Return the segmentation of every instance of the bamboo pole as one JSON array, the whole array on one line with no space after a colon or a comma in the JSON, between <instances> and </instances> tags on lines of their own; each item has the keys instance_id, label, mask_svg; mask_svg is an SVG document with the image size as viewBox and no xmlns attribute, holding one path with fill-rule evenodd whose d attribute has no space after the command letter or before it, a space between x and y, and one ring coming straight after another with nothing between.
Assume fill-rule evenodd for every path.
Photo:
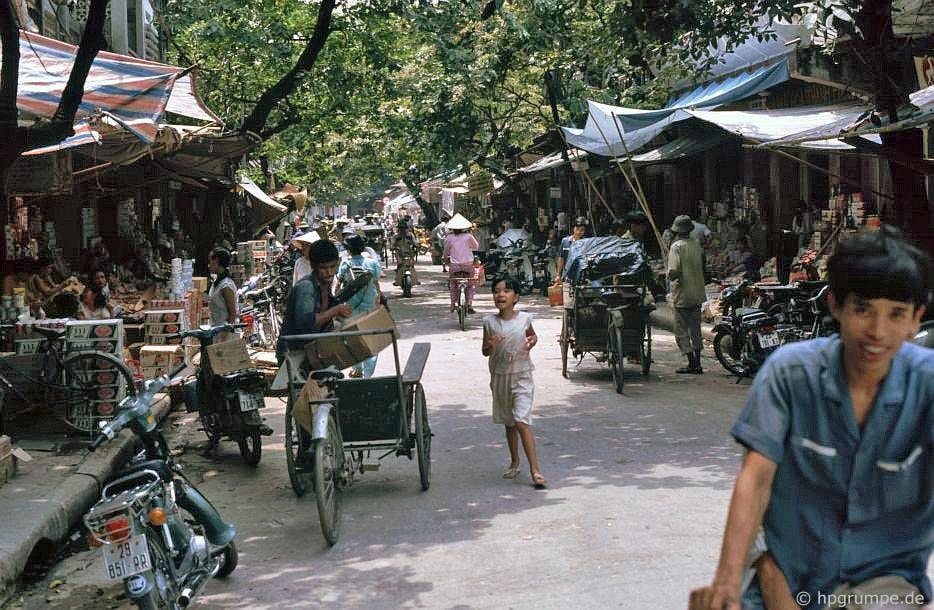
<instances>
[{"instance_id":1,"label":"bamboo pole","mask_svg":"<svg viewBox=\"0 0 934 610\"><path fill-rule=\"evenodd\" d=\"M642 201L648 203L641 185L641 181L639 181L636 169L632 160L632 157L624 138L618 121L616 113L611 113L611 118L612 116L614 126L619 136L631 170L635 184L636 184L642 197Z\"/></svg>"},{"instance_id":2,"label":"bamboo pole","mask_svg":"<svg viewBox=\"0 0 934 610\"><path fill-rule=\"evenodd\" d=\"M581 168L581 172L589 185L593 188L601 202L607 210L614 221L618 218L616 215L600 192L596 187L589 175L586 169ZM571 163L570 156L568 153L570 147L568 143L561 127L556 125L557 130L561 137L568 159L569 164ZM576 159L580 164L580 158ZM571 168L573 172L573 164Z\"/></svg>"},{"instance_id":3,"label":"bamboo pole","mask_svg":"<svg viewBox=\"0 0 934 610\"><path fill-rule=\"evenodd\" d=\"M647 202L641 189L637 187L629 177L625 168L616 156L614 155L608 139L597 121L593 124L595 124L608 149L608 153L614 160L636 199L649 221L655 236L659 244L663 259L667 266L668 252L668 248L665 244Z\"/></svg>"}]
</instances>

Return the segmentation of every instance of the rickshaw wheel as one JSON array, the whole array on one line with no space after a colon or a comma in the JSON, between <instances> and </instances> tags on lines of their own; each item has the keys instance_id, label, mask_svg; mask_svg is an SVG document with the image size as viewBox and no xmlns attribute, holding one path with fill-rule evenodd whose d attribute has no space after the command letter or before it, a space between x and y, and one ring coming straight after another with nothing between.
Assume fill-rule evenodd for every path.
<instances>
[{"instance_id":1,"label":"rickshaw wheel","mask_svg":"<svg viewBox=\"0 0 934 610\"><path fill-rule=\"evenodd\" d=\"M568 372L567 368L569 344L568 314L566 308L563 313L562 322L562 328L560 340L561 346L562 374L563 378L568 378Z\"/></svg>"},{"instance_id":2,"label":"rickshaw wheel","mask_svg":"<svg viewBox=\"0 0 934 610\"><path fill-rule=\"evenodd\" d=\"M611 324L608 330L607 360L610 366L615 387L617 393L622 394L624 385L623 372L624 365L623 362L624 355L622 352L622 342L620 330Z\"/></svg>"},{"instance_id":3,"label":"rickshaw wheel","mask_svg":"<svg viewBox=\"0 0 934 610\"><path fill-rule=\"evenodd\" d=\"M301 429L293 415L293 406L296 399L294 386L290 388L285 417L285 441L286 463L291 485L297 497L303 497L308 489L311 479L311 473L307 470L308 466L310 447L309 435ZM307 446L303 449L303 437Z\"/></svg>"},{"instance_id":4,"label":"rickshaw wheel","mask_svg":"<svg viewBox=\"0 0 934 610\"><path fill-rule=\"evenodd\" d=\"M338 540L341 519L342 489L339 481L341 472L341 463L343 459L343 452L336 423L332 415L328 415L327 435L322 439L313 440L314 454L314 483L319 519L323 534L328 544L333 546Z\"/></svg>"},{"instance_id":5,"label":"rickshaw wheel","mask_svg":"<svg viewBox=\"0 0 934 610\"><path fill-rule=\"evenodd\" d=\"M646 377L649 373L652 360L652 328L651 323L647 322L645 326L645 335L641 343L641 360L642 374Z\"/></svg>"},{"instance_id":6,"label":"rickshaw wheel","mask_svg":"<svg viewBox=\"0 0 934 610\"><path fill-rule=\"evenodd\" d=\"M429 489L431 474L431 439L432 435L428 421L427 407L423 388L420 382L416 387L413 398L415 418L415 438L421 487L423 491Z\"/></svg>"}]
</instances>

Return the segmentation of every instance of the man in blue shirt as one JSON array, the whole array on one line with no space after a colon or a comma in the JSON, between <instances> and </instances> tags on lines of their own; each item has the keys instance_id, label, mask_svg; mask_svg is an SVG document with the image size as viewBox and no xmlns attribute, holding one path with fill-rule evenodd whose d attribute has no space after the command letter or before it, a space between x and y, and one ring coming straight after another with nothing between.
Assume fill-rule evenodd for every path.
<instances>
[{"instance_id":1,"label":"man in blue shirt","mask_svg":"<svg viewBox=\"0 0 934 610\"><path fill-rule=\"evenodd\" d=\"M287 343L280 338L287 335L300 335L321 332L330 327L334 319L349 317L352 312L351 306L335 302L330 289L339 264L339 255L336 247L331 241L322 239L310 244L308 257L312 267L312 272L296 282L289 293L277 348L277 358L281 365L288 349L302 349L302 342L292 341Z\"/></svg>"},{"instance_id":2,"label":"man in blue shirt","mask_svg":"<svg viewBox=\"0 0 934 610\"><path fill-rule=\"evenodd\" d=\"M918 608L933 597L926 571L934 540L934 352L906 342L918 329L927 297L930 262L925 254L903 241L897 230L886 225L877 232L866 232L841 242L829 262L830 286L828 304L841 329L840 335L792 344L774 352L756 378L743 411L731 432L747 450L734 488L720 559L712 585L691 592L690 610L869 608Z\"/></svg>"}]
</instances>

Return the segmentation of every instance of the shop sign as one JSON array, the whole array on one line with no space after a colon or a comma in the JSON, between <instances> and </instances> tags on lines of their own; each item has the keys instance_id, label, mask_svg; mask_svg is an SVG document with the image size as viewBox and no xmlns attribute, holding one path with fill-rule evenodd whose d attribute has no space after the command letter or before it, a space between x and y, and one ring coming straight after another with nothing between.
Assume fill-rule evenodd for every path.
<instances>
[{"instance_id":1,"label":"shop sign","mask_svg":"<svg viewBox=\"0 0 934 610\"><path fill-rule=\"evenodd\" d=\"M493 177L488 171L480 171L472 174L468 177L468 187L471 196L485 195L493 190Z\"/></svg>"},{"instance_id":2,"label":"shop sign","mask_svg":"<svg viewBox=\"0 0 934 610\"><path fill-rule=\"evenodd\" d=\"M8 194L13 195L38 195L71 194L73 190L72 167L72 157L70 151L58 151L56 152L30 156L21 156L12 165L8 179Z\"/></svg>"},{"instance_id":3,"label":"shop sign","mask_svg":"<svg viewBox=\"0 0 934 610\"><path fill-rule=\"evenodd\" d=\"M934 56L926 56L922 57L914 57L915 66L918 79L919 87L922 89L934 85Z\"/></svg>"},{"instance_id":4,"label":"shop sign","mask_svg":"<svg viewBox=\"0 0 934 610\"><path fill-rule=\"evenodd\" d=\"M549 197L552 199L562 199L562 190L560 186L553 186L549 188Z\"/></svg>"}]
</instances>

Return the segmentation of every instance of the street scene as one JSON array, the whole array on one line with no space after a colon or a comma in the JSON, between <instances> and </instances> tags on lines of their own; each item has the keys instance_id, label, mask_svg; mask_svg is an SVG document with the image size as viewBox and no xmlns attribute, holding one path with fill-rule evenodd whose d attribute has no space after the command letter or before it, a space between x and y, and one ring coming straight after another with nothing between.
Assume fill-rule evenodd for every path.
<instances>
[{"instance_id":1,"label":"street scene","mask_svg":"<svg viewBox=\"0 0 934 610\"><path fill-rule=\"evenodd\" d=\"M934 118L934 3L914 0L765 1L735 7L711 0L645 3L628 0L423 2L180 0L0 1L0 218L4 224L0 282L0 609L367 608L618 608L638 610L934 610L934 203L934 151L927 133Z\"/></svg>"}]
</instances>

